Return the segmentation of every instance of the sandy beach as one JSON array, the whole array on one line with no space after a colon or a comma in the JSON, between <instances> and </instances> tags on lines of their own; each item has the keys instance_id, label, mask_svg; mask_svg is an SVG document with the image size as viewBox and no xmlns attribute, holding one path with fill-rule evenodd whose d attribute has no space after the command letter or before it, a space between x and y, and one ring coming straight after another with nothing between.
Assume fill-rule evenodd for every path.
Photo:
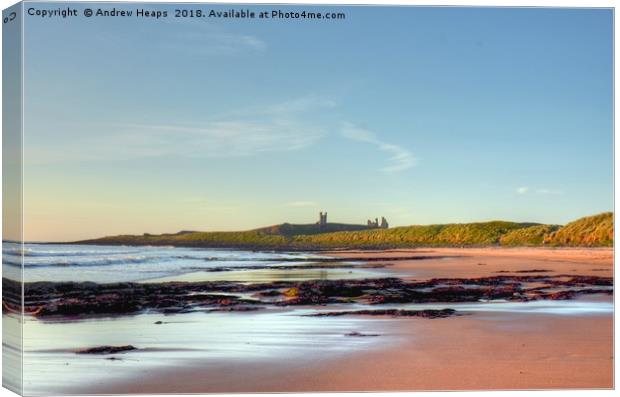
<instances>
[{"instance_id":1,"label":"sandy beach","mask_svg":"<svg viewBox=\"0 0 620 397\"><path fill-rule=\"evenodd\" d=\"M237 362L215 366L170 368L127 383L105 386L92 391L96 393L115 393L288 392L321 391L379 391L513 389L613 388L612 318L606 317L570 318L535 315L514 315L510 317L491 315L479 315L470 317L428 320L420 319L395 319L387 332L397 334L402 342L396 346L380 351L350 353L338 360L325 361L300 357L291 357L283 361L264 364Z\"/></svg>"},{"instance_id":2,"label":"sandy beach","mask_svg":"<svg viewBox=\"0 0 620 397\"><path fill-rule=\"evenodd\" d=\"M250 362L238 361L204 365L197 361L191 365L159 369L131 381L104 385L91 389L89 393L247 392L358 391L459 390L498 389L546 389L579 388L605 389L613 387L613 316L608 314L577 314L555 315L522 312L516 313L488 312L482 311L443 319L397 318L382 320L378 340L389 337L390 343L378 344L382 348L346 352L337 357L322 358L320 354L307 356L293 354L287 357L267 362ZM438 259L394 261L385 271L418 280L434 277L478 277L542 269L557 274L613 276L613 249L489 249L442 249L334 252L336 256L382 257L388 264L390 259L408 254L436 255ZM603 294L577 298L577 300L612 302L612 296Z\"/></svg>"},{"instance_id":3,"label":"sandy beach","mask_svg":"<svg viewBox=\"0 0 620 397\"><path fill-rule=\"evenodd\" d=\"M444 277L480 277L497 275L503 272L514 274L521 271L542 270L548 270L550 274L571 274L605 276L613 276L613 249L601 248L586 249L580 248L438 248L434 249L404 250L369 251L331 251L329 255L345 257L363 257L372 256L384 258L386 263L392 264L385 270L403 274L405 278L414 278L419 280ZM428 260L396 261L390 262L390 258L401 257L410 254L416 254L438 258Z\"/></svg>"}]
</instances>

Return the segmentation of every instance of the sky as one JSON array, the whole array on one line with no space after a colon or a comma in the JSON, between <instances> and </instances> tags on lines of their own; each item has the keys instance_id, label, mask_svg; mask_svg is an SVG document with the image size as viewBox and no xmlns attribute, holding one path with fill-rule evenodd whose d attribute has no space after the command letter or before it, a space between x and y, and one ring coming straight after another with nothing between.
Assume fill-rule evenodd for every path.
<instances>
[{"instance_id":1,"label":"sky","mask_svg":"<svg viewBox=\"0 0 620 397\"><path fill-rule=\"evenodd\" d=\"M333 7L328 10L347 13L345 21L176 19L172 18L174 6L146 5L148 9L167 9L170 17L157 20L129 18L26 18L24 45L24 234L28 241L68 241L114 234L158 233L185 230L244 230L273 224L316 222L319 211L327 211L329 222L364 223L370 218L385 216L392 226L493 220L497 219L562 224L580 217L613 209L612 10L606 9L361 7ZM327 7L277 7L324 12ZM81 14L84 6L74 4Z\"/></svg>"}]
</instances>

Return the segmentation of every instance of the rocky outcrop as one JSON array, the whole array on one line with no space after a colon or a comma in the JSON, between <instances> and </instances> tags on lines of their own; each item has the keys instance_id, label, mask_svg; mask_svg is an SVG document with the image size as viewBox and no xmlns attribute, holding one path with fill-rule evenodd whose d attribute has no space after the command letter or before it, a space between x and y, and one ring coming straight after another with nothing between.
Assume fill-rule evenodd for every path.
<instances>
[{"instance_id":1,"label":"rocky outcrop","mask_svg":"<svg viewBox=\"0 0 620 397\"><path fill-rule=\"evenodd\" d=\"M138 349L131 345L116 346L112 346L104 345L105 346L100 346L82 349L77 351L76 350L76 354L112 354L130 351Z\"/></svg>"},{"instance_id":2,"label":"rocky outcrop","mask_svg":"<svg viewBox=\"0 0 620 397\"><path fill-rule=\"evenodd\" d=\"M609 277L541 274L537 273L526 273L474 278L439 278L423 281L407 281L397 278L384 278L353 280L318 280L299 282L279 282L252 284L229 282L177 282L142 284L138 283L115 283L107 284L63 282L40 282L24 284L24 314L40 317L60 316L65 317L82 317L136 314L146 311L168 314L195 311L252 311L271 306L321 305L355 303L371 305L393 303L434 303L473 302L495 300L521 301L570 299L583 294L613 294L613 278ZM3 307L5 312L11 312L15 308L20 309L21 283L3 278ZM242 297L250 294L252 298Z\"/></svg>"}]
</instances>

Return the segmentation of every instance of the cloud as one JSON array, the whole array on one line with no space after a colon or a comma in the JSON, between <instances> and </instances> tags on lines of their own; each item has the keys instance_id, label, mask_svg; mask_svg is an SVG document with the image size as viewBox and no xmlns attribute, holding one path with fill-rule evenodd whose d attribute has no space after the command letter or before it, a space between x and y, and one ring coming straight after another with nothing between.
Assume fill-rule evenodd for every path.
<instances>
[{"instance_id":1,"label":"cloud","mask_svg":"<svg viewBox=\"0 0 620 397\"><path fill-rule=\"evenodd\" d=\"M324 134L317 128L310 128L294 121L274 120L267 121L224 121L207 123L201 126L163 125L134 125L130 126L134 136L148 136L149 141L140 141L141 146L147 146L152 139L159 151L159 155L173 154L189 157L223 157L246 156L265 152L288 151L301 149L312 144Z\"/></svg>"},{"instance_id":2,"label":"cloud","mask_svg":"<svg viewBox=\"0 0 620 397\"><path fill-rule=\"evenodd\" d=\"M77 130L57 137L56 142L29 147L27 160L28 164L40 164L79 161L107 161L162 157L211 158L250 156L271 152L280 152L300 150L313 145L325 135L325 130L312 122L307 122L304 113L317 109L335 105L330 101L313 98L298 98L285 102L213 117L199 124L170 123L120 123L95 126L99 130L104 129L105 133L83 133Z\"/></svg>"},{"instance_id":3,"label":"cloud","mask_svg":"<svg viewBox=\"0 0 620 397\"><path fill-rule=\"evenodd\" d=\"M410 151L400 146L379 140L373 132L363 129L357 127L353 124L349 123L345 123L341 130L341 134L345 137L349 139L374 145L381 151L388 153L389 157L388 160L389 164L381 169L387 173L393 173L403 171L412 167L416 164L416 159Z\"/></svg>"},{"instance_id":4,"label":"cloud","mask_svg":"<svg viewBox=\"0 0 620 397\"><path fill-rule=\"evenodd\" d=\"M302 208L307 207L318 207L318 205L316 202L312 201L296 201L292 202L286 203L286 206L291 207L298 207Z\"/></svg>"},{"instance_id":5,"label":"cloud","mask_svg":"<svg viewBox=\"0 0 620 397\"><path fill-rule=\"evenodd\" d=\"M563 193L560 191L548 189L542 188L544 189L537 189L536 193L547 195L560 195Z\"/></svg>"},{"instance_id":6,"label":"cloud","mask_svg":"<svg viewBox=\"0 0 620 397\"><path fill-rule=\"evenodd\" d=\"M212 26L201 28L173 31L171 34L154 44L165 49L167 51L180 51L196 55L233 55L251 53L259 53L265 51L268 47L266 42L255 36L249 35L238 34L218 29Z\"/></svg>"},{"instance_id":7,"label":"cloud","mask_svg":"<svg viewBox=\"0 0 620 397\"><path fill-rule=\"evenodd\" d=\"M340 105L337 101L316 96L304 96L304 97L289 99L289 100L273 104L252 107L241 109L235 109L218 115L218 119L235 118L261 117L282 118L288 118L300 115L304 113L328 109L332 109Z\"/></svg>"},{"instance_id":8,"label":"cloud","mask_svg":"<svg viewBox=\"0 0 620 397\"><path fill-rule=\"evenodd\" d=\"M517 189L517 193L520 194L527 194L529 190L529 187L520 187Z\"/></svg>"},{"instance_id":9,"label":"cloud","mask_svg":"<svg viewBox=\"0 0 620 397\"><path fill-rule=\"evenodd\" d=\"M231 36L235 38L230 40L237 40L240 44L248 47L258 51L262 51L266 49L268 45L264 41L257 37L248 35L239 35L235 36Z\"/></svg>"},{"instance_id":10,"label":"cloud","mask_svg":"<svg viewBox=\"0 0 620 397\"><path fill-rule=\"evenodd\" d=\"M239 33L221 24L208 23L203 20L194 18L165 18L133 30L131 35L123 34L113 31L100 32L94 36L98 46L108 49L129 48L139 47L147 51L163 52L177 56L231 56L248 55L252 56L264 53L268 48L268 43L259 37L254 35ZM164 36L160 33L165 30Z\"/></svg>"},{"instance_id":11,"label":"cloud","mask_svg":"<svg viewBox=\"0 0 620 397\"><path fill-rule=\"evenodd\" d=\"M523 195L531 193L539 194L540 195L560 195L563 193L560 191L544 188L542 188L532 189L528 187L520 187L515 191L519 194Z\"/></svg>"},{"instance_id":12,"label":"cloud","mask_svg":"<svg viewBox=\"0 0 620 397\"><path fill-rule=\"evenodd\" d=\"M75 161L122 160L137 158L162 157L213 158L249 156L267 152L278 152L298 150L313 144L323 136L323 130L290 121L243 121L211 122L198 126L191 126L168 124L127 124L119 127L105 136L84 136L53 145L47 145L29 150L29 163L41 163Z\"/></svg>"}]
</instances>

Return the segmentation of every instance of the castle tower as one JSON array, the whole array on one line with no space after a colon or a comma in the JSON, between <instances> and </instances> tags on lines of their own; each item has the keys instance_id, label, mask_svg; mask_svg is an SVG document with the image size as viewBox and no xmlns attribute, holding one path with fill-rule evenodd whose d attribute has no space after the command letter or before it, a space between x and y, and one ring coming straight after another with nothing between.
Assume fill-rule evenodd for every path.
<instances>
[{"instance_id":1,"label":"castle tower","mask_svg":"<svg viewBox=\"0 0 620 397\"><path fill-rule=\"evenodd\" d=\"M389 225L385 217L382 216L381 218L381 222L380 227L386 229L390 226Z\"/></svg>"}]
</instances>

